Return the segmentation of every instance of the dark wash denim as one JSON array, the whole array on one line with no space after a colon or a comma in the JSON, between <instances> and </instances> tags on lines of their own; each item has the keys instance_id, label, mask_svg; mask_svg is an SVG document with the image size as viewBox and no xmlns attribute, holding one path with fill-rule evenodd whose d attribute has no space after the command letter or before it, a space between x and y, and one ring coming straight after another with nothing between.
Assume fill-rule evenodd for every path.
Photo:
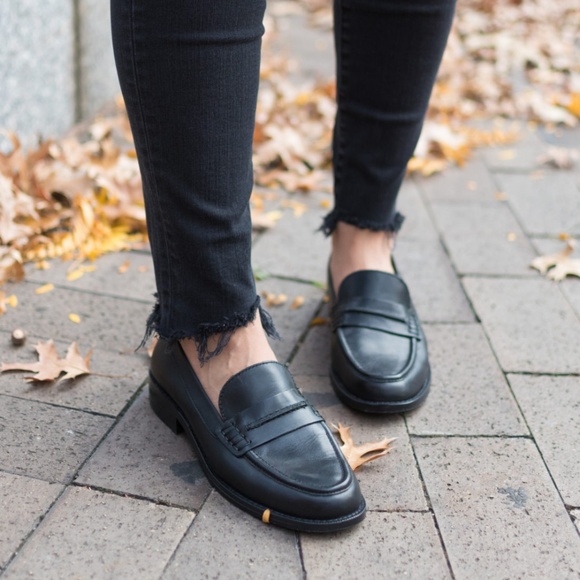
<instances>
[{"instance_id":1,"label":"dark wash denim","mask_svg":"<svg viewBox=\"0 0 580 580\"><path fill-rule=\"evenodd\" d=\"M146 337L152 330L167 339L195 338L202 361L220 352L235 329L253 320L258 310L267 333L276 336L274 325L257 298L251 265L251 225L249 203L253 180L251 160L265 0L111 0L113 40L117 70L135 141L142 176L149 233L155 269L158 302L148 322ZM454 13L454 0L335 0L335 28L338 108L333 145L335 176L335 207L324 219L322 230L331 234L338 220L374 230L398 231L403 219L395 208L396 197L419 134ZM216 333L220 338L217 348L208 353L207 338Z\"/></svg>"}]
</instances>

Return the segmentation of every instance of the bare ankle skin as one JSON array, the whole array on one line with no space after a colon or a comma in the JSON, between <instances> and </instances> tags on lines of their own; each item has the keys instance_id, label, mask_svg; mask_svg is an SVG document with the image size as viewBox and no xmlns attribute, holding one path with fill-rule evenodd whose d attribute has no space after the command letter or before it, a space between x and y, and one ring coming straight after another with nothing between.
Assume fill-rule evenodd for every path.
<instances>
[{"instance_id":1,"label":"bare ankle skin","mask_svg":"<svg viewBox=\"0 0 580 580\"><path fill-rule=\"evenodd\" d=\"M201 365L198 358L197 347L194 341L190 339L179 340L181 345L191 365L214 406L219 410L218 402L220 393L223 386L233 375L250 366L262 362L275 361L276 357L270 346L260 320L259 313L256 318L245 327L241 327L234 332L224 350L218 355ZM211 337L208 347L210 351L216 347L218 337Z\"/></svg>"},{"instance_id":2,"label":"bare ankle skin","mask_svg":"<svg viewBox=\"0 0 580 580\"><path fill-rule=\"evenodd\" d=\"M377 270L390 273L394 273L391 256L394 245L395 236L394 232L376 231L361 228L339 221L332 235L332 252L330 260L330 266L335 292L337 292L344 278L355 271L364 270Z\"/></svg>"}]
</instances>

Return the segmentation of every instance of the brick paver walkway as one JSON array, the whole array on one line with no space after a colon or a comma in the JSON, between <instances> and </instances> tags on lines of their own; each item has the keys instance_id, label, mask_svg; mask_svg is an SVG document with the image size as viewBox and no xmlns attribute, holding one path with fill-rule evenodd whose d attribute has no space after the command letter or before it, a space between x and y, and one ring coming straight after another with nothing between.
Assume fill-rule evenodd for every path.
<instances>
[{"instance_id":1,"label":"brick paver walkway","mask_svg":"<svg viewBox=\"0 0 580 580\"><path fill-rule=\"evenodd\" d=\"M527 267L533 256L560 248L559 232L580 235L580 172L543 169L540 175L535 161L548 142L578 147L579 131L560 135L527 133L508 156L498 149L482 150L462 169L453 169L433 178L407 180L399 203L407 218L396 252L398 267L409 284L428 337L433 367L432 393L423 409L401 416L365 417L344 408L334 396L327 377L329 328L309 325L313 318L328 313L321 289L310 282L323 282L329 243L316 233L328 194L314 193L299 198L310 207L300 218L282 204L285 193L271 203L285 213L277 226L255 239L254 264L272 276L258 283L259 289L289 295L288 304L270 309L285 340L274 344L280 359L288 363L301 389L329 421L350 424L357 440L397 437L394 451L383 460L363 467L358 476L370 510L364 524L346 533L319 536L297 534L267 526L229 505L210 487L185 439L176 437L154 417L146 399L146 354L135 354L151 304L154 285L150 256L146 252L110 255L97 261L97 270L76 281L66 282L66 264L56 263L47 271L29 270L28 281L8 288L21 302L0 319L0 361L32 360L31 348L37 339L55 338L61 352L75 339L83 351L94 346L93 370L118 377L86 376L73 384L42 387L26 384L19 374L0 374L0 572L7 578L364 578L580 578L580 279L552 283ZM10 331L18 326L30 333L26 347L11 347ZM34 289L48 280L57 286L53 292L36 296ZM305 296L305 305L294 311L288 306L295 296ZM131 268L122 275L117 268L129 258ZM68 320L70 311L81 315L80 325ZM504 202L493 194L505 191Z\"/></svg>"}]
</instances>

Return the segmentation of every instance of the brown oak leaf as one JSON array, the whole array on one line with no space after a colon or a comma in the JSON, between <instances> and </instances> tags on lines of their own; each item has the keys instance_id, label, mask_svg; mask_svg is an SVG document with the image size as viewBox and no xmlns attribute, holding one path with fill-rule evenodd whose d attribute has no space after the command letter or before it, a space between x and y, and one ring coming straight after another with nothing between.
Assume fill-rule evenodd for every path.
<instances>
[{"instance_id":1,"label":"brown oak leaf","mask_svg":"<svg viewBox=\"0 0 580 580\"><path fill-rule=\"evenodd\" d=\"M573 252L575 247L573 240L568 240L565 248L560 253L536 257L530 264L531 267L536 269L542 274L546 274L546 278L556 281L561 281L568 275L580 277L580 259L571 259L570 256Z\"/></svg>"},{"instance_id":2,"label":"brown oak leaf","mask_svg":"<svg viewBox=\"0 0 580 580\"><path fill-rule=\"evenodd\" d=\"M65 374L59 380L73 379L81 375L91 373L89 366L90 360L92 353L92 348L84 358L81 354L75 341L68 348L65 358L60 358L52 339L45 342L39 341L35 348L38 353L39 360L34 363L4 363L0 368L0 372L15 370L30 371L37 374L24 378L28 381L54 381L63 373Z\"/></svg>"},{"instance_id":3,"label":"brown oak leaf","mask_svg":"<svg viewBox=\"0 0 580 580\"><path fill-rule=\"evenodd\" d=\"M355 471L365 463L379 458L387 454L392 449L391 444L397 438L385 439L379 441L366 443L359 445L355 445L350 432L350 427L345 427L341 423L332 426L336 429L343 444L341 449L351 467Z\"/></svg>"}]
</instances>

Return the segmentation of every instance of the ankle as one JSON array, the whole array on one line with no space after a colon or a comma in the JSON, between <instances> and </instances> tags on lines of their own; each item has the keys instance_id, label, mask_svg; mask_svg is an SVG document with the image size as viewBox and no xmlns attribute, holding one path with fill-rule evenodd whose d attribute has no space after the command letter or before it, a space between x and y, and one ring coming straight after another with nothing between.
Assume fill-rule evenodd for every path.
<instances>
[{"instance_id":1,"label":"ankle","mask_svg":"<svg viewBox=\"0 0 580 580\"><path fill-rule=\"evenodd\" d=\"M190 339L181 340L180 343L192 367L208 396L216 408L218 408L219 395L224 384L234 375L252 365L262 362L275 361L276 357L270 346L265 333L262 327L259 315L257 315L254 321L243 327L238 328L231 336L228 342L222 351L202 364L199 360L196 343ZM209 338L208 348L211 353L218 344L219 336L215 335Z\"/></svg>"},{"instance_id":2,"label":"ankle","mask_svg":"<svg viewBox=\"0 0 580 580\"><path fill-rule=\"evenodd\" d=\"M395 236L394 232L378 231L358 228L352 225L340 221L332 235L332 252L330 260L330 267L333 279L335 293L337 292L342 280L351 273L361 270L376 270L394 273L391 257Z\"/></svg>"}]
</instances>

